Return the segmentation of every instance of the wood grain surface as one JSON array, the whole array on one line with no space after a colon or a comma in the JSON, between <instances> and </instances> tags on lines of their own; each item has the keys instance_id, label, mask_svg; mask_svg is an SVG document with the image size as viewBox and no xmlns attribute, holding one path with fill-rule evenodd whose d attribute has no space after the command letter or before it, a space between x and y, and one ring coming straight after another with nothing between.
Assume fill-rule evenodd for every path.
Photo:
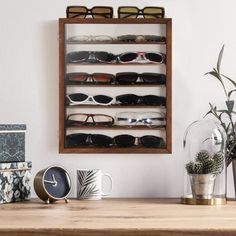
<instances>
[{"instance_id":1,"label":"wood grain surface","mask_svg":"<svg viewBox=\"0 0 236 236\"><path fill-rule=\"evenodd\" d=\"M173 199L107 199L98 201L80 200L72 200L67 205L62 201L47 205L38 200L33 200L26 202L0 205L1 218L0 223L0 235L15 236L33 236L37 235L42 236L58 236L62 235L79 236L103 236L110 235L118 236L122 235L129 236L155 236L163 236L212 235L217 236L236 235L236 202L230 201L227 205L219 206L201 206L181 205L179 200Z\"/></svg>"}]
</instances>

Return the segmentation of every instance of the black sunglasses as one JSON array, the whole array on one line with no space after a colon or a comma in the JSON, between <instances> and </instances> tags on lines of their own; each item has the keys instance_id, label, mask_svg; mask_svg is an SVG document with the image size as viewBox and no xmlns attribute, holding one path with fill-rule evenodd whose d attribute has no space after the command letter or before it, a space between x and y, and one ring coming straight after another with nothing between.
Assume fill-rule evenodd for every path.
<instances>
[{"instance_id":1,"label":"black sunglasses","mask_svg":"<svg viewBox=\"0 0 236 236\"><path fill-rule=\"evenodd\" d=\"M144 147L151 148L164 148L166 145L164 140L160 137L152 135L147 135L140 137L135 137L131 135L124 134L122 135L118 135L113 138L110 137L106 135L98 134L97 134L74 133L66 136L66 146L69 147L81 147L85 146L85 147L89 146L102 147L109 147L113 146L124 147L124 148L139 145L143 145Z\"/></svg>"},{"instance_id":2,"label":"black sunglasses","mask_svg":"<svg viewBox=\"0 0 236 236\"><path fill-rule=\"evenodd\" d=\"M164 53L158 52L125 52L121 54L117 56L117 58L120 63L156 63L161 64L166 62L166 56Z\"/></svg>"},{"instance_id":3,"label":"black sunglasses","mask_svg":"<svg viewBox=\"0 0 236 236\"><path fill-rule=\"evenodd\" d=\"M137 8L139 7L131 6L120 6L118 9L118 18L136 18L141 15L142 16L145 18L155 18L153 19L160 18L164 18L165 14L165 9L162 7L146 7L142 9Z\"/></svg>"},{"instance_id":4,"label":"black sunglasses","mask_svg":"<svg viewBox=\"0 0 236 236\"><path fill-rule=\"evenodd\" d=\"M67 62L72 63L111 63L116 62L117 58L117 56L111 53L103 51L75 51L67 54Z\"/></svg>"},{"instance_id":5,"label":"black sunglasses","mask_svg":"<svg viewBox=\"0 0 236 236\"><path fill-rule=\"evenodd\" d=\"M116 74L115 80L117 84L134 84L138 83L147 84L152 84L165 85L166 83L166 76L165 74L157 73L145 73L139 74L135 72L122 72Z\"/></svg>"},{"instance_id":6,"label":"black sunglasses","mask_svg":"<svg viewBox=\"0 0 236 236\"><path fill-rule=\"evenodd\" d=\"M140 96L133 94L123 94L125 95L120 95L116 97L116 101L121 104L129 105L134 104L155 105L156 106L166 106L166 98L162 96L150 95Z\"/></svg>"},{"instance_id":7,"label":"black sunglasses","mask_svg":"<svg viewBox=\"0 0 236 236\"><path fill-rule=\"evenodd\" d=\"M110 137L105 135L97 134L92 134L78 133L74 133L76 134L71 134L66 136L66 146L69 147L75 147L86 146L105 147L110 147L113 143L113 139Z\"/></svg>"},{"instance_id":8,"label":"black sunglasses","mask_svg":"<svg viewBox=\"0 0 236 236\"><path fill-rule=\"evenodd\" d=\"M90 15L94 18L112 18L113 16L113 9L112 7L104 6L96 6L90 9L84 6L68 6L66 10L67 19L68 18L85 18Z\"/></svg>"}]
</instances>

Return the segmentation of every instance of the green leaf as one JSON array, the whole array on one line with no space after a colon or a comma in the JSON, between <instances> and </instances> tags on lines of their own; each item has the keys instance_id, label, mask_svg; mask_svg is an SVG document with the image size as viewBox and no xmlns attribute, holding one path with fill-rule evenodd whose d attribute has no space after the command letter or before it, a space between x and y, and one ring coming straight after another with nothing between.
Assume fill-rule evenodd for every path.
<instances>
[{"instance_id":1,"label":"green leaf","mask_svg":"<svg viewBox=\"0 0 236 236\"><path fill-rule=\"evenodd\" d=\"M205 75L209 74L218 79L224 88L224 85L220 75L216 70L217 69L212 69L214 70L206 73L205 74Z\"/></svg>"},{"instance_id":2,"label":"green leaf","mask_svg":"<svg viewBox=\"0 0 236 236\"><path fill-rule=\"evenodd\" d=\"M234 101L232 100L228 100L230 101L226 101L227 109L228 107L228 111L230 114L233 110L234 106Z\"/></svg>"},{"instance_id":3,"label":"green leaf","mask_svg":"<svg viewBox=\"0 0 236 236\"><path fill-rule=\"evenodd\" d=\"M220 72L220 67L223 54L224 50L224 45L223 45L219 54L217 64L217 71Z\"/></svg>"},{"instance_id":4,"label":"green leaf","mask_svg":"<svg viewBox=\"0 0 236 236\"><path fill-rule=\"evenodd\" d=\"M236 82L230 78L222 74L223 77L227 79L236 87Z\"/></svg>"},{"instance_id":5,"label":"green leaf","mask_svg":"<svg viewBox=\"0 0 236 236\"><path fill-rule=\"evenodd\" d=\"M235 90L231 90L228 94L229 99L231 95L233 92L236 92L236 89L233 89Z\"/></svg>"}]
</instances>

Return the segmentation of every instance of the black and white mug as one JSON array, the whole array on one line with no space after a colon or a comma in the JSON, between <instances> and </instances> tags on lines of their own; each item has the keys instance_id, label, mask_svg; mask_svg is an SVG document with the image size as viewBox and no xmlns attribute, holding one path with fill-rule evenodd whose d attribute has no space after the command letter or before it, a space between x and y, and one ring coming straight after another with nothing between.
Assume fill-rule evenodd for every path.
<instances>
[{"instance_id":1,"label":"black and white mug","mask_svg":"<svg viewBox=\"0 0 236 236\"><path fill-rule=\"evenodd\" d=\"M112 178L108 173L104 173L99 169L81 169L77 170L77 199L100 200L103 196L106 196L110 194L112 189ZM110 181L110 191L106 193L105 194L102 190L102 178L104 177L108 177Z\"/></svg>"}]
</instances>

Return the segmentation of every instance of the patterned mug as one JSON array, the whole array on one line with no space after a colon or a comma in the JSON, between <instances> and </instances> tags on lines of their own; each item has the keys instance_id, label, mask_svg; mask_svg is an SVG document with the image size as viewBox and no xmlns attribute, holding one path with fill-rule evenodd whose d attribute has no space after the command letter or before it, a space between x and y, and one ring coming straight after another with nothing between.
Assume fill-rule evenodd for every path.
<instances>
[{"instance_id":1,"label":"patterned mug","mask_svg":"<svg viewBox=\"0 0 236 236\"><path fill-rule=\"evenodd\" d=\"M104 196L106 196L110 194L112 189L112 178L109 174L105 173L104 173L99 169L81 169L77 170L77 199L97 200L101 199ZM102 191L102 178L103 176L107 176L109 178L110 182L110 190L107 194Z\"/></svg>"}]
</instances>

